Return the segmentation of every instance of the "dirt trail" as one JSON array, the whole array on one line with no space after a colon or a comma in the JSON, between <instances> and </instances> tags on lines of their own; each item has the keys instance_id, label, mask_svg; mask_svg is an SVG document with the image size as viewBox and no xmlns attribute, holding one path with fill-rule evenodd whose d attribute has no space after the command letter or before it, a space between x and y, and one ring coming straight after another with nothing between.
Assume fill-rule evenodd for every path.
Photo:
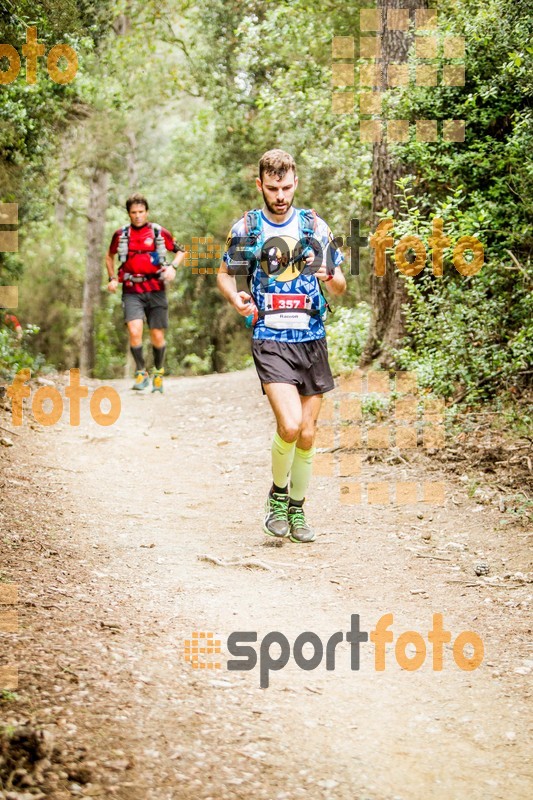
<instances>
[{"instance_id":1,"label":"dirt trail","mask_svg":"<svg viewBox=\"0 0 533 800\"><path fill-rule=\"evenodd\" d=\"M28 542L38 533L41 547L23 568L12 560L2 572L20 585L22 630L17 652L21 698L40 697L25 716L87 749L91 779L59 784L53 798L112 796L130 800L222 800L226 798L381 800L520 799L531 796L529 688L532 656L529 650L531 586L518 578L486 583L472 571L476 561L490 562L493 576L528 571L524 529L502 528L499 510L468 497L465 484L439 471L438 463L422 457L408 464L366 463L367 474L391 480L447 480L447 499L444 507L342 505L338 478L314 477L308 512L321 535L312 546L266 542L259 522L268 485L271 417L252 370L229 375L167 380L165 397L133 395L125 382L114 382L122 397L122 415L115 425L104 429L91 422L86 408L79 429L63 424L32 435L6 472L7 488L26 489L30 463L35 498L19 510ZM363 631L371 631L382 614L393 613L394 642L403 631L419 631L425 639L437 611L454 638L463 630L475 630L485 643L485 662L470 673L456 667L450 645L445 646L443 672L432 671L430 644L425 664L415 672L401 670L388 644L385 672L374 671L374 645L362 644L360 671L351 671L349 643L338 644L335 671L298 669L292 658L282 671L271 673L268 689L259 688L259 671L227 671L226 639L232 631L257 631L258 645L269 631L281 631L291 644L302 631L315 631L325 643L335 631L349 631L351 614L359 614ZM194 670L184 659L184 642L195 631L212 631L222 642L222 669ZM7 525L6 506L0 505L13 548L21 545L17 525ZM262 562L266 569L227 565L233 559ZM202 553L223 561L222 565L199 560Z\"/></svg>"}]
</instances>

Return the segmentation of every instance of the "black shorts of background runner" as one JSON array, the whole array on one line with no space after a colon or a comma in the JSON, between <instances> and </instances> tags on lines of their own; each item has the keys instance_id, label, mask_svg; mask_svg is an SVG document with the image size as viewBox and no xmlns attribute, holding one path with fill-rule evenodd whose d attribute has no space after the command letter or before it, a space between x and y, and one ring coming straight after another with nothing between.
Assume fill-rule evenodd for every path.
<instances>
[{"instance_id":1,"label":"black shorts of background runner","mask_svg":"<svg viewBox=\"0 0 533 800\"><path fill-rule=\"evenodd\" d=\"M153 291L136 294L130 293L122 295L122 305L124 313L125 323L135 320L144 320L145 315L150 329L164 329L168 328L168 300L165 291Z\"/></svg>"},{"instance_id":2,"label":"black shorts of background runner","mask_svg":"<svg viewBox=\"0 0 533 800\"><path fill-rule=\"evenodd\" d=\"M328 352L326 338L297 343L257 339L252 340L252 354L261 383L286 383L296 386L300 395L307 396L322 394L334 389L334 382L328 360Z\"/></svg>"}]
</instances>

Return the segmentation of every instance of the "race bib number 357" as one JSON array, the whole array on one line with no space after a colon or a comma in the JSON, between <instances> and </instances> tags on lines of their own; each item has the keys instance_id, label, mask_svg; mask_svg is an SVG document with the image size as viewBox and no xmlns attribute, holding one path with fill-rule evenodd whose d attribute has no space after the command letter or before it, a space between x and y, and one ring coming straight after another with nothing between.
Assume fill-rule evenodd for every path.
<instances>
[{"instance_id":1,"label":"race bib number 357","mask_svg":"<svg viewBox=\"0 0 533 800\"><path fill-rule=\"evenodd\" d=\"M312 305L310 296L302 294L273 294L267 293L265 296L265 326L276 329L282 329L289 328L303 330L308 329L310 320L310 316L306 311L310 310Z\"/></svg>"},{"instance_id":2,"label":"race bib number 357","mask_svg":"<svg viewBox=\"0 0 533 800\"><path fill-rule=\"evenodd\" d=\"M265 294L265 308L274 310L289 309L303 309L311 307L310 299L307 295L301 294Z\"/></svg>"}]
</instances>

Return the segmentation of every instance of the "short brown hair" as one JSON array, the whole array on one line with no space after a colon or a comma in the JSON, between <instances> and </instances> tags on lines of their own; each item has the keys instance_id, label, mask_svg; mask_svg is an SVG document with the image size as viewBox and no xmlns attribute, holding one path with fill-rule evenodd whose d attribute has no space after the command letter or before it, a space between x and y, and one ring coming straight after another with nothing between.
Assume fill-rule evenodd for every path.
<instances>
[{"instance_id":1,"label":"short brown hair","mask_svg":"<svg viewBox=\"0 0 533 800\"><path fill-rule=\"evenodd\" d=\"M149 205L147 200L142 194L138 193L134 193L127 199L126 204L126 209L128 213L133 205L139 204L144 206L147 211L149 210Z\"/></svg>"},{"instance_id":2,"label":"short brown hair","mask_svg":"<svg viewBox=\"0 0 533 800\"><path fill-rule=\"evenodd\" d=\"M288 171L292 170L296 176L296 165L293 157L288 153L280 149L272 149L263 154L259 162L259 178L262 180L264 173L274 175L280 179L284 177Z\"/></svg>"}]
</instances>

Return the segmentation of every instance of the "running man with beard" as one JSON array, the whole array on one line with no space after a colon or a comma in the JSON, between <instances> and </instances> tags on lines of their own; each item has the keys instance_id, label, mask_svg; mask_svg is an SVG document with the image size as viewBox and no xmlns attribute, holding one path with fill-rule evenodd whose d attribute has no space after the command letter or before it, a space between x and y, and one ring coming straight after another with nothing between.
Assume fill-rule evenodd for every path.
<instances>
[{"instance_id":1,"label":"running man with beard","mask_svg":"<svg viewBox=\"0 0 533 800\"><path fill-rule=\"evenodd\" d=\"M322 285L332 295L341 295L346 290L346 282L340 266L344 259L337 247L328 226L314 211L294 208L293 199L298 183L294 159L286 152L275 148L262 155L256 185L263 198L264 208L247 212L232 228L228 237L217 280L219 289L240 315L254 318L252 353L263 392L268 398L276 419L276 431L272 445L272 485L267 499L263 529L269 535L289 538L295 542L312 542L316 535L306 520L303 507L312 472L316 426L323 394L334 388L328 357L324 319L327 302L322 292ZM249 292L237 290L235 274L247 274Z\"/></svg>"}]
</instances>

